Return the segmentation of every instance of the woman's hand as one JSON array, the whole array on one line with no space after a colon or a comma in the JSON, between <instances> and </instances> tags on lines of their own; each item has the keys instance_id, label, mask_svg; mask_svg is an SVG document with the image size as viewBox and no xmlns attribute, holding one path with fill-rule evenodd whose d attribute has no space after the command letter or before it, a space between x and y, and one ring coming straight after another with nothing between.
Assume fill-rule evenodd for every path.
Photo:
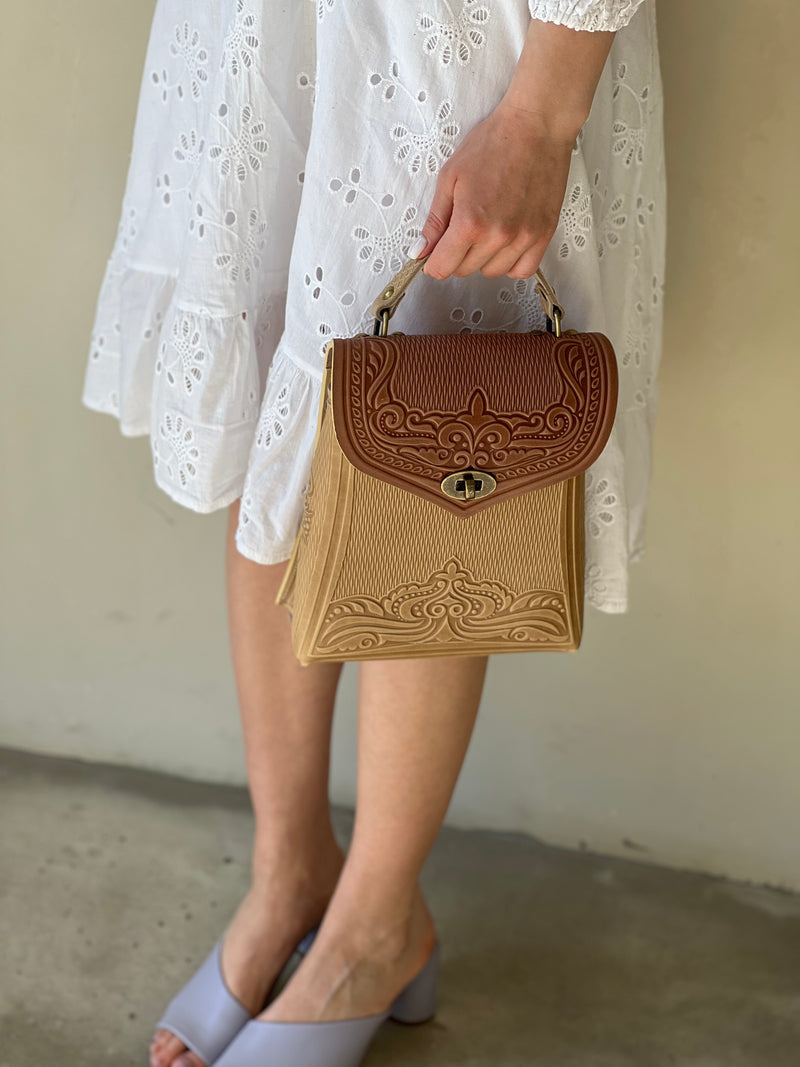
<instances>
[{"instance_id":1,"label":"woman's hand","mask_svg":"<svg viewBox=\"0 0 800 1067\"><path fill-rule=\"evenodd\" d=\"M568 179L572 148L591 107L593 97L614 38L614 33L578 31L532 18L525 42L507 91L494 111L468 133L440 171L430 211L422 232L426 244L410 248L413 259L430 252L423 272L438 279L466 276L478 270L487 277L528 278L534 274L557 226Z\"/></svg>"},{"instance_id":2,"label":"woman's hand","mask_svg":"<svg viewBox=\"0 0 800 1067\"><path fill-rule=\"evenodd\" d=\"M419 258L432 248L423 273L438 279L466 276L478 270L487 277L528 278L534 274L557 226L567 181L574 138L552 132L540 115L503 103L469 132L440 171L431 207L421 234L427 241L414 258Z\"/></svg>"}]
</instances>

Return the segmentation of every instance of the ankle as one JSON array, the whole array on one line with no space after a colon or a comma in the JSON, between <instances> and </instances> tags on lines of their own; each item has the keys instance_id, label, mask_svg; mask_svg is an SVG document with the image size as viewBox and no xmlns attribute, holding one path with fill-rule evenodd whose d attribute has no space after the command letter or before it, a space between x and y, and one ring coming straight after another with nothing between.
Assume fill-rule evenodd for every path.
<instances>
[{"instance_id":1,"label":"ankle","mask_svg":"<svg viewBox=\"0 0 800 1067\"><path fill-rule=\"evenodd\" d=\"M432 949L436 938L435 922L418 884L406 892L386 894L360 893L348 894L346 885L342 885L342 894L337 893L335 905L337 913L336 922L355 957L367 957L393 963L412 953L427 956Z\"/></svg>"},{"instance_id":2,"label":"ankle","mask_svg":"<svg viewBox=\"0 0 800 1067\"><path fill-rule=\"evenodd\" d=\"M333 893L345 860L345 854L332 835L311 845L304 842L298 845L299 837L288 843L263 838L255 840L251 862L251 889L256 894L273 895L277 889L296 897L328 900Z\"/></svg>"}]
</instances>

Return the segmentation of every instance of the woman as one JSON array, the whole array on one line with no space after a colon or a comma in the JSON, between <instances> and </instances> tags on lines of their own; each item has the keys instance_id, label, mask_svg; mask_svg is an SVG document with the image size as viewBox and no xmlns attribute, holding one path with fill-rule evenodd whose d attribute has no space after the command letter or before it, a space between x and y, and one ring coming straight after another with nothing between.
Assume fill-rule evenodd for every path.
<instances>
[{"instance_id":1,"label":"woman","mask_svg":"<svg viewBox=\"0 0 800 1067\"><path fill-rule=\"evenodd\" d=\"M311 461L324 347L329 337L371 330L370 302L406 258L429 254L424 281L411 287L393 321L405 332L544 328L531 279L540 262L569 312L566 327L603 331L615 346L621 373L616 424L604 452L587 474L587 600L602 612L626 611L628 564L642 554L660 343L665 191L654 0L424 0L413 5L357 0L194 0L159 0L151 34L120 228L101 291L83 398L88 407L117 415L123 434L150 434L157 483L177 501L200 512L229 507L227 569L230 630L256 824L251 889L198 975L170 1004L150 1048L152 1067L241 1067L277 1061L285 1067L355 1067L383 1017L421 1020L432 1013L439 945L417 878L444 818L469 741L485 676L486 658L364 662L360 666L357 812L346 858L333 837L328 802L329 740L340 663L300 667L290 650L288 615L273 603L297 530ZM297 943L318 927L299 968L263 1012L271 986Z\"/></svg>"}]
</instances>

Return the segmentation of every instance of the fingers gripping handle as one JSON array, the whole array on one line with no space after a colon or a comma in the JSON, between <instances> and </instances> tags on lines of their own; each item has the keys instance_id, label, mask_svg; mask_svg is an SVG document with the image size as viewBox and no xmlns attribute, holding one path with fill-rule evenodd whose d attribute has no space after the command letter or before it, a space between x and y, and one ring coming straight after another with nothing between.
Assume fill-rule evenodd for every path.
<instances>
[{"instance_id":1,"label":"fingers gripping handle","mask_svg":"<svg viewBox=\"0 0 800 1067\"><path fill-rule=\"evenodd\" d=\"M384 288L370 307L376 322L375 333L386 332L388 321L393 315L412 280L421 271L429 256L418 259L409 259ZM560 334L560 324L565 312L557 300L556 293L541 271L537 270L534 276L536 280L536 287L542 307L549 322L555 322L557 334Z\"/></svg>"}]
</instances>

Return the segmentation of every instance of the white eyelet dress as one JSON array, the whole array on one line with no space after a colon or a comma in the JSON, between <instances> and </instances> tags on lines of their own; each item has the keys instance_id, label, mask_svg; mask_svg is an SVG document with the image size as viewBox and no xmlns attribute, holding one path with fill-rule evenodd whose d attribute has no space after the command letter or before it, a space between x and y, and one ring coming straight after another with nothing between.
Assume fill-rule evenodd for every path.
<instances>
[{"instance_id":1,"label":"white eyelet dress","mask_svg":"<svg viewBox=\"0 0 800 1067\"><path fill-rule=\"evenodd\" d=\"M613 433L586 480L587 601L606 613L628 610L628 564L642 554L661 341L661 310L665 247L665 190L661 91L654 0L272 0L158 0L152 24L119 229L100 292L83 390L84 405L117 416L122 434L150 436L156 482L173 500L198 512L212 512L242 497L236 545L247 558L266 564L288 559L300 522L313 449L325 341L373 329L368 306L404 260L429 211L439 170L469 130L498 104L509 83L532 17L582 30L618 30L587 121L575 143L559 226L541 264L567 310L565 328L605 332L615 346L620 370L620 397ZM487 279L478 272L468 278L416 278L392 321L392 329L409 333L542 329L545 324L531 280Z\"/></svg>"}]
</instances>

